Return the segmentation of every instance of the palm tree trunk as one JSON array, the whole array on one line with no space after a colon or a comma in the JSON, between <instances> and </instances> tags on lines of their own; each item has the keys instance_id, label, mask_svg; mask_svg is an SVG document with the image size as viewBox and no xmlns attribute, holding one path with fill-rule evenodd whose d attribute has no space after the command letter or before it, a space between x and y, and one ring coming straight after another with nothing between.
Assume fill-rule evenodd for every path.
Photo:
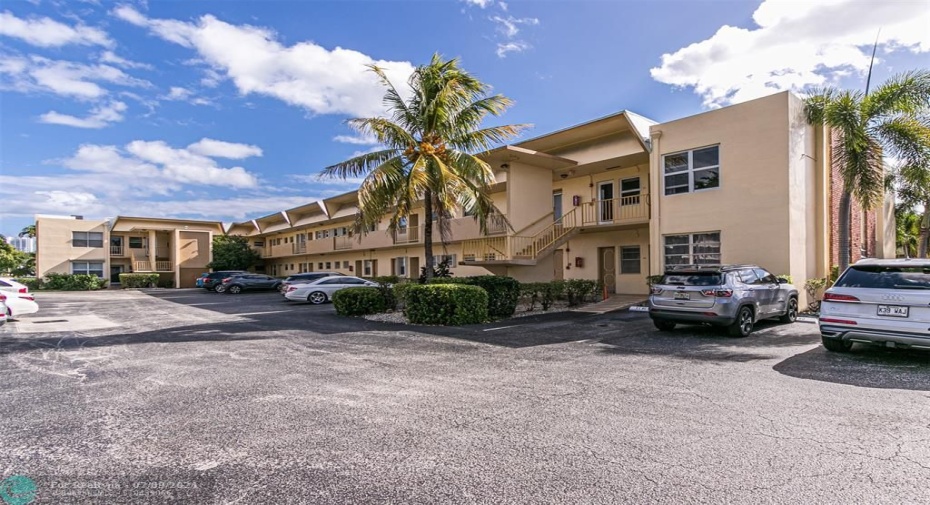
<instances>
[{"instance_id":1,"label":"palm tree trunk","mask_svg":"<svg viewBox=\"0 0 930 505\"><path fill-rule=\"evenodd\" d=\"M839 204L838 227L838 251L839 273L844 272L849 265L850 261L850 218L851 196L850 192L844 191L841 196Z\"/></svg>"},{"instance_id":2,"label":"palm tree trunk","mask_svg":"<svg viewBox=\"0 0 930 505\"><path fill-rule=\"evenodd\" d=\"M433 207L432 194L431 190L427 189L424 195L424 205L425 209L424 226L424 233L425 273L425 277L426 283L429 283L433 276L433 246L432 242Z\"/></svg>"},{"instance_id":3,"label":"palm tree trunk","mask_svg":"<svg viewBox=\"0 0 930 505\"><path fill-rule=\"evenodd\" d=\"M928 250L928 240L930 240L930 202L926 202L924 205L924 211L920 225L920 228L918 242L918 251L917 258L926 258Z\"/></svg>"}]
</instances>

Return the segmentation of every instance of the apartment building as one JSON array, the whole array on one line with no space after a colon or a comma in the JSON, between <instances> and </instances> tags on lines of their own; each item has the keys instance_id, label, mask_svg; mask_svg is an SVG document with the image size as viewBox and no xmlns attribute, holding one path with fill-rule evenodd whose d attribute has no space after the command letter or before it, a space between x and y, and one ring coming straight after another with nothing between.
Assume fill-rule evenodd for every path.
<instances>
[{"instance_id":1,"label":"apartment building","mask_svg":"<svg viewBox=\"0 0 930 505\"><path fill-rule=\"evenodd\" d=\"M483 274L510 275L522 281L581 278L602 279L612 293L647 294L646 278L674 264L757 263L776 273L791 275L799 285L809 278L826 276L837 257L837 210L840 181L833 169L830 131L804 122L802 100L787 91L743 103L659 124L628 110L491 151L485 157L497 173L491 195L512 226L481 233L475 221L458 209L452 220L452 240L442 247L437 229L433 234L437 259L450 258L456 276ZM387 218L366 233L356 234L351 230L358 207L355 191L231 226L227 233L246 236L263 257L265 273L282 276L305 271L337 271L364 276L389 275L416 277L423 264L423 210L412 214L397 233L387 233ZM852 256L894 257L893 202L889 194L882 208L867 212L856 209Z\"/></svg>"},{"instance_id":2,"label":"apartment building","mask_svg":"<svg viewBox=\"0 0 930 505\"><path fill-rule=\"evenodd\" d=\"M90 274L108 279L118 285L120 273L158 273L160 286L193 287L198 275L206 270L211 258L212 236L225 232L220 222L121 216L106 220L86 220L79 216L40 216L36 217L38 251L36 267L38 276L42 277L49 273Z\"/></svg>"}]
</instances>

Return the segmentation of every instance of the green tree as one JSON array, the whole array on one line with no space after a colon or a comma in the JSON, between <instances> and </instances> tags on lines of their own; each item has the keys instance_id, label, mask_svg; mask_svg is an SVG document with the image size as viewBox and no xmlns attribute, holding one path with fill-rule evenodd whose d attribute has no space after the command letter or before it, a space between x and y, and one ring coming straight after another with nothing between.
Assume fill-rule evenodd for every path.
<instances>
[{"instance_id":1,"label":"green tree","mask_svg":"<svg viewBox=\"0 0 930 505\"><path fill-rule=\"evenodd\" d=\"M923 258L927 257L930 238L930 148L918 157L903 162L902 166L897 169L894 174L898 197L906 207L910 209L922 207L922 213L914 216L915 223L907 225L916 227L917 235L913 240L917 246L916 257ZM930 125L930 120L925 121Z\"/></svg>"},{"instance_id":2,"label":"green tree","mask_svg":"<svg viewBox=\"0 0 930 505\"><path fill-rule=\"evenodd\" d=\"M16 250L12 245L7 242L6 238L0 235L0 273L6 274L20 271L28 261L30 255Z\"/></svg>"},{"instance_id":3,"label":"green tree","mask_svg":"<svg viewBox=\"0 0 930 505\"><path fill-rule=\"evenodd\" d=\"M248 240L244 237L238 236L218 235L213 238L213 260L207 266L215 271L226 270L246 270L258 263L261 258L260 254L249 246Z\"/></svg>"},{"instance_id":4,"label":"green tree","mask_svg":"<svg viewBox=\"0 0 930 505\"><path fill-rule=\"evenodd\" d=\"M36 226L34 223L23 228L18 235L19 237L23 237L36 238Z\"/></svg>"},{"instance_id":5,"label":"green tree","mask_svg":"<svg viewBox=\"0 0 930 505\"><path fill-rule=\"evenodd\" d=\"M804 111L809 124L829 126L835 136L833 163L841 174L843 188L839 204L838 228L840 271L849 265L850 210L853 195L865 209L871 209L880 203L884 189L883 154L905 159L916 159L928 146L930 127L920 118L930 104L930 70L915 70L894 76L870 93L867 84L865 92L828 88L818 91L806 99Z\"/></svg>"},{"instance_id":6,"label":"green tree","mask_svg":"<svg viewBox=\"0 0 930 505\"><path fill-rule=\"evenodd\" d=\"M903 207L895 211L896 237L896 246L905 257L915 257L918 252L918 243L920 235L920 225L921 217L909 209L904 209Z\"/></svg>"},{"instance_id":7,"label":"green tree","mask_svg":"<svg viewBox=\"0 0 930 505\"><path fill-rule=\"evenodd\" d=\"M489 223L506 224L506 219L496 207L489 194L489 187L495 182L492 167L477 156L514 136L529 125L516 125L481 127L487 115L500 116L513 102L502 95L489 95L490 87L460 68L457 59L444 60L437 53L428 64L417 67L408 81L412 94L405 100L380 67L369 66L386 89L384 100L390 117L361 118L349 120L348 124L362 134L374 137L384 148L326 168L320 177L364 177L358 192L359 208L356 229L360 234L365 233L387 213L392 213L388 231L393 233L405 225L414 208L422 200L424 207L424 234L425 272L428 280L433 275L433 222L437 223L443 243L449 239L449 219L456 207L461 206L476 219L482 230L486 231Z\"/></svg>"}]
</instances>

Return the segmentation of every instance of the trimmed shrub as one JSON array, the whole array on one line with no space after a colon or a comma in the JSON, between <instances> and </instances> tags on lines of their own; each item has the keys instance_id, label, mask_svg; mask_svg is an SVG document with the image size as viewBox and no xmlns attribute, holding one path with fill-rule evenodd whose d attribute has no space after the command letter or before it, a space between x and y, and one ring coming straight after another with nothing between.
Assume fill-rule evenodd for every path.
<instances>
[{"instance_id":1,"label":"trimmed shrub","mask_svg":"<svg viewBox=\"0 0 930 505\"><path fill-rule=\"evenodd\" d=\"M84 291L97 290L106 287L108 281L94 275L82 274L70 274L48 273L42 283L42 289L50 290L71 291Z\"/></svg>"},{"instance_id":2,"label":"trimmed shrub","mask_svg":"<svg viewBox=\"0 0 930 505\"><path fill-rule=\"evenodd\" d=\"M594 280L576 279L565 281L565 294L568 300L569 306L576 306L590 298L593 299L596 295L598 283Z\"/></svg>"},{"instance_id":3,"label":"trimmed shrub","mask_svg":"<svg viewBox=\"0 0 930 505\"><path fill-rule=\"evenodd\" d=\"M36 291L42 289L41 284L41 280L34 277L23 277L19 278L15 278L14 280L24 285L31 291Z\"/></svg>"},{"instance_id":4,"label":"trimmed shrub","mask_svg":"<svg viewBox=\"0 0 930 505\"><path fill-rule=\"evenodd\" d=\"M432 284L463 284L481 287L487 292L488 300L488 316L492 318L505 318L513 315L521 292L520 283L511 277L490 275L481 276L454 278L443 278L433 279Z\"/></svg>"},{"instance_id":5,"label":"trimmed shrub","mask_svg":"<svg viewBox=\"0 0 930 505\"><path fill-rule=\"evenodd\" d=\"M405 306L406 304L407 293L411 287L418 284L411 282L404 282L392 286L392 292L395 300L396 306Z\"/></svg>"},{"instance_id":6,"label":"trimmed shrub","mask_svg":"<svg viewBox=\"0 0 930 505\"><path fill-rule=\"evenodd\" d=\"M155 273L146 274L140 273L119 273L119 280L122 288L147 288L156 286L159 280L159 274Z\"/></svg>"},{"instance_id":7,"label":"trimmed shrub","mask_svg":"<svg viewBox=\"0 0 930 505\"><path fill-rule=\"evenodd\" d=\"M414 285L407 289L407 295L405 312L410 322L416 324L459 325L481 323L488 319L488 293L480 287L458 283Z\"/></svg>"},{"instance_id":8,"label":"trimmed shrub","mask_svg":"<svg viewBox=\"0 0 930 505\"><path fill-rule=\"evenodd\" d=\"M387 310L384 298L382 294L378 288L368 287L353 287L339 290L332 296L332 301L338 315L347 316L358 316L383 312Z\"/></svg>"}]
</instances>

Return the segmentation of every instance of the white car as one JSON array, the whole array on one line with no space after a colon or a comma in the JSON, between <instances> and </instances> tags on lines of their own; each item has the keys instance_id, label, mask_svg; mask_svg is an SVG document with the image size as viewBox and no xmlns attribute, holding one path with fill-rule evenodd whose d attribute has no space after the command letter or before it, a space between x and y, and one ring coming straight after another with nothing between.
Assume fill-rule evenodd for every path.
<instances>
[{"instance_id":1,"label":"white car","mask_svg":"<svg viewBox=\"0 0 930 505\"><path fill-rule=\"evenodd\" d=\"M819 320L822 342L826 349L836 352L848 352L854 342L896 347L930 350L930 259L901 259L891 260L869 259L860 261L848 268L838 279L834 286L826 291L823 298Z\"/></svg>"},{"instance_id":2,"label":"white car","mask_svg":"<svg viewBox=\"0 0 930 505\"><path fill-rule=\"evenodd\" d=\"M7 321L7 316L6 314L7 308L4 301L0 301L0 326L3 326Z\"/></svg>"},{"instance_id":3,"label":"white car","mask_svg":"<svg viewBox=\"0 0 930 505\"><path fill-rule=\"evenodd\" d=\"M23 315L38 313L39 307L35 300L33 295L26 293L13 293L0 291L0 300L5 306L5 314L9 320L17 319Z\"/></svg>"},{"instance_id":4,"label":"white car","mask_svg":"<svg viewBox=\"0 0 930 505\"><path fill-rule=\"evenodd\" d=\"M29 291L27 286L16 281L10 278L0 278L0 291L23 293L28 293Z\"/></svg>"},{"instance_id":5,"label":"white car","mask_svg":"<svg viewBox=\"0 0 930 505\"><path fill-rule=\"evenodd\" d=\"M298 301L307 301L313 304L321 304L332 299L333 294L342 289L353 287L378 287L377 283L365 280L357 277L340 275L324 278L305 283L288 286L284 296L289 300Z\"/></svg>"}]
</instances>

